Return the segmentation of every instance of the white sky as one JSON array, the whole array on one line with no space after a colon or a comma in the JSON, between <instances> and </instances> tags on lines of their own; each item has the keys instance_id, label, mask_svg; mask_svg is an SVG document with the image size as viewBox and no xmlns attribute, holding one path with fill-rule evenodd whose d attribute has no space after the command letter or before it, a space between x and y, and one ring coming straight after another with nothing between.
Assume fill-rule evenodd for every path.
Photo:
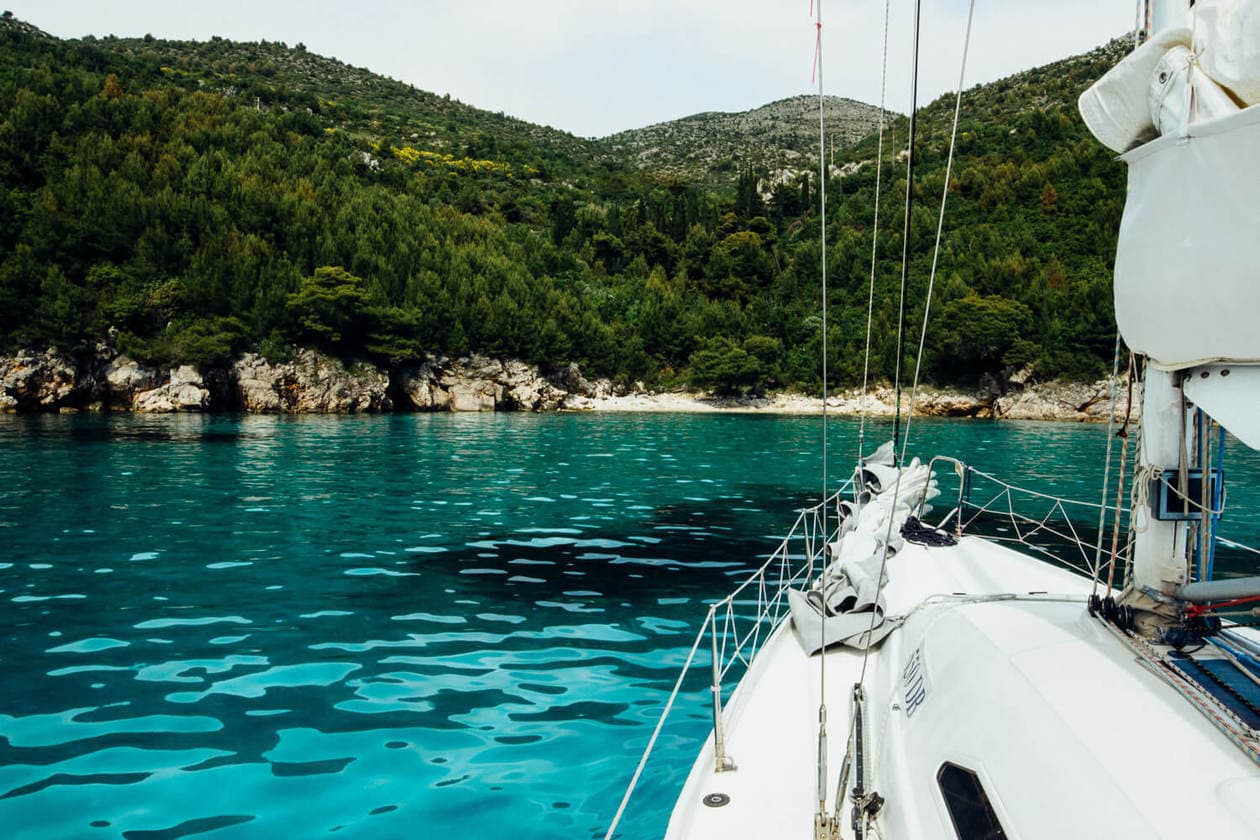
<instances>
[{"instance_id":1,"label":"white sky","mask_svg":"<svg viewBox=\"0 0 1260 840\"><path fill-rule=\"evenodd\" d=\"M107 34L205 40L214 35L244 41L304 42L309 49L474 105L586 136L599 136L706 111L740 111L814 89L810 81L815 32L807 0L361 0L202 0L0 0L15 15L59 37ZM1091 49L1133 28L1133 0L991 0L977 3L966 87ZM825 92L879 104L884 5L876 0L823 0ZM956 86L967 8L967 0L923 0L920 104ZM912 0L891 0L888 107L908 111Z\"/></svg>"}]
</instances>

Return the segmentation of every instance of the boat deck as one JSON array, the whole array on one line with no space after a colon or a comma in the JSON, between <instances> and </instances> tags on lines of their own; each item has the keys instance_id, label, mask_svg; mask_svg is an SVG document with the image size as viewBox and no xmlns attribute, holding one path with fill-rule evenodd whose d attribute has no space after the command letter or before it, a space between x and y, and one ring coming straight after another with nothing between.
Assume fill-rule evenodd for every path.
<instances>
[{"instance_id":1,"label":"boat deck","mask_svg":"<svg viewBox=\"0 0 1260 840\"><path fill-rule=\"evenodd\" d=\"M955 547L933 548L910 545L889 561L888 614L906 616L906 622L871 653L867 667L865 717L868 787L888 797L878 824L883 837L956 837L936 776L946 761L975 772L1007 837L1029 838L1163 836L1257 837L1260 832L1260 769L1204 715L1134 657L1133 651L1084 608L1090 581L980 538L966 537ZM850 694L862 667L862 654L845 648L808 658L785 622L765 645L726 708L727 752L738 769L715 773L712 742L706 744L675 807L667 838L811 837L817 802L818 706L824 686L828 711L827 798L832 809L849 724ZM723 793L725 805L705 805L705 796ZM847 802L841 822L849 837Z\"/></svg>"}]
</instances>

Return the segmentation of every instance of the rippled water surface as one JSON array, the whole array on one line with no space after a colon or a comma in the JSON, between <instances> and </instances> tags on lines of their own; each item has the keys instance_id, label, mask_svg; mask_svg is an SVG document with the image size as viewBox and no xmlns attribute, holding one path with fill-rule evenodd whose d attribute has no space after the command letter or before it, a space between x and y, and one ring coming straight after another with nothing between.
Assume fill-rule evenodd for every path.
<instances>
[{"instance_id":1,"label":"rippled water surface","mask_svg":"<svg viewBox=\"0 0 1260 840\"><path fill-rule=\"evenodd\" d=\"M573 838L602 836L710 601L758 564L820 486L818 418L750 416L424 415L383 417L0 417L0 609L4 612L0 709L0 832L5 837L312 837L316 836ZM1091 426L973 422L917 422L914 450L961 452L971 463L1047 490L1093 500L1098 494L1105 429ZM703 679L685 691L624 824L627 838L657 838L710 720ZM835 475L851 464L857 424L835 419L831 435ZM1253 456L1233 449L1232 479L1260 474ZM1255 497L1231 486L1231 505L1254 508Z\"/></svg>"}]
</instances>

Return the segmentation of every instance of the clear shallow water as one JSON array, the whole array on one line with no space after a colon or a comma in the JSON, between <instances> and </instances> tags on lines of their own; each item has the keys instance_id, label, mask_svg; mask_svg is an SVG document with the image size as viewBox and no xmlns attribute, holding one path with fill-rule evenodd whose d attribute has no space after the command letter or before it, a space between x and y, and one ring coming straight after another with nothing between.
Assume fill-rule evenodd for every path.
<instances>
[{"instance_id":1,"label":"clear shallow water","mask_svg":"<svg viewBox=\"0 0 1260 840\"><path fill-rule=\"evenodd\" d=\"M0 663L0 822L5 837L201 837L303 836L575 838L602 836L710 601L721 596L775 545L799 506L817 496L820 423L815 417L579 415L420 415L383 417L0 417ZM1062 424L915 421L912 451L961 453L971 464L1047 491L1089 500L1098 497L1105 428ZM623 825L629 838L656 838L709 724L708 693L701 678L689 683ZM1230 448L1230 509L1254 512L1260 465L1252 453ZM852 463L856 423L833 420L833 476ZM1253 542L1255 529L1245 521L1225 534Z\"/></svg>"}]
</instances>

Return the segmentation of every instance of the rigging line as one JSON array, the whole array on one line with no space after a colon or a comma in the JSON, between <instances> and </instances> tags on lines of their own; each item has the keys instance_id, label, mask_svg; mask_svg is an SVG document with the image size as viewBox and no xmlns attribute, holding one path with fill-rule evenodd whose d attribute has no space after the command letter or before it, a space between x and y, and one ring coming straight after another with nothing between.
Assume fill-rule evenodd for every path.
<instances>
[{"instance_id":1,"label":"rigging line","mask_svg":"<svg viewBox=\"0 0 1260 840\"><path fill-rule=\"evenodd\" d=\"M943 189L933 250L933 254L917 356L910 395L909 410L899 463L904 463L909 440L910 425L912 421L915 399L921 371L935 279L937 273L944 220L953 162L961 107L961 102L973 20L975 0L970 1L961 60ZM909 242L909 216L907 216L906 241ZM900 408L900 401L898 397L898 412ZM903 273L903 298L904 294L904 277Z\"/></svg>"},{"instance_id":2,"label":"rigging line","mask_svg":"<svg viewBox=\"0 0 1260 840\"><path fill-rule=\"evenodd\" d=\"M895 368L894 456L896 466L896 451L900 433L901 393L901 378L904 349L905 317L905 305L911 230L912 189L914 166L914 150L916 123L921 6L921 0L915 0L913 30L911 107L909 114L906 193L905 202L899 308Z\"/></svg>"},{"instance_id":3,"label":"rigging line","mask_svg":"<svg viewBox=\"0 0 1260 840\"><path fill-rule=\"evenodd\" d=\"M1209 502L1209 493L1211 485L1212 463L1211 458L1212 448L1208 440L1211 430L1212 420L1202 410L1198 409L1200 417L1199 440L1200 496L1200 513L1199 580L1204 581L1209 580L1209 567L1208 558L1213 511Z\"/></svg>"},{"instance_id":4,"label":"rigging line","mask_svg":"<svg viewBox=\"0 0 1260 840\"><path fill-rule=\"evenodd\" d=\"M705 629L715 618L711 607L709 614L696 637L663 710L651 735L619 806L605 835L604 840L612 840L650 755L668 717L674 703L681 690L683 683L705 634ZM716 632L715 624L712 632Z\"/></svg>"},{"instance_id":5,"label":"rigging line","mask_svg":"<svg viewBox=\"0 0 1260 840\"><path fill-rule=\"evenodd\" d=\"M1208 577L1211 578L1214 567L1214 562L1217 545L1217 537L1220 519L1214 518L1211 525L1211 540L1208 558ZM1217 423L1215 425L1218 431L1218 439L1216 460L1219 466L1223 469L1225 461L1225 427ZM1225 504L1224 498L1222 498L1221 507L1224 508Z\"/></svg>"},{"instance_id":6,"label":"rigging line","mask_svg":"<svg viewBox=\"0 0 1260 840\"><path fill-rule=\"evenodd\" d=\"M815 69L817 77L819 119L819 169L820 259L822 306L822 469L822 570L820 579L823 594L820 627L820 650L819 659L820 689L817 769L818 773L818 814L824 817L826 813L826 669L825 645L827 612L826 599L827 570L830 564L827 555L828 427L827 405L828 377L827 307L826 166L822 37L822 0L811 0L811 11L815 11Z\"/></svg>"},{"instance_id":7,"label":"rigging line","mask_svg":"<svg viewBox=\"0 0 1260 840\"><path fill-rule=\"evenodd\" d=\"M1109 594L1113 587L1115 566L1116 567L1121 517L1121 509L1124 493L1125 470L1128 454L1128 428L1132 414L1133 380L1136 374L1134 353L1130 351L1127 372L1128 378L1125 419L1120 433L1121 441L1121 456L1116 497L1116 505L1113 526L1111 546L1111 554L1108 567L1107 587Z\"/></svg>"},{"instance_id":8,"label":"rigging line","mask_svg":"<svg viewBox=\"0 0 1260 840\"><path fill-rule=\"evenodd\" d=\"M903 447L889 511L888 524L881 554L881 565L876 580L876 600L882 591L893 527L904 467L904 451ZM952 163L959 111L974 9L974 0L970 1L953 127L945 181L945 196L948 192L949 173ZM907 187L905 242L903 248L902 283L902 320L904 323L904 311L906 260L908 256L910 195L910 179L913 155L911 150ZM916 0L914 26L914 87L916 92L912 97L917 96L917 73L920 18L920 0ZM871 645L867 644L864 652L858 684L863 685L868 665ZM874 629L877 612L872 610L871 621L867 633L868 642ZM914 102L912 101L910 137L910 148L913 149ZM901 344L904 330L899 328L898 355L898 369L900 368ZM900 415L900 383L898 375L897 419ZM938 250L941 227L938 223L937 242ZM936 260L934 256L932 275L934 279ZM918 359L922 359L922 336ZM941 224L943 224L944 197L942 203ZM919 365L916 365L915 379L917 384ZM894 439L894 452L896 447L897 435L895 430ZM929 286L929 303L931 291L931 280ZM907 422L907 442L909 426ZM925 309L925 328L927 313ZM913 407L913 389L911 405Z\"/></svg>"},{"instance_id":9,"label":"rigging line","mask_svg":"<svg viewBox=\"0 0 1260 840\"><path fill-rule=\"evenodd\" d=\"M882 166L886 113L886 99L887 65L889 38L890 0L885 2L883 54L881 76L881 90L875 184L874 213L870 267L870 274L863 377L857 459L860 465L863 457L865 428L869 411L867 403L870 363L872 330L880 209Z\"/></svg>"},{"instance_id":10,"label":"rigging line","mask_svg":"<svg viewBox=\"0 0 1260 840\"><path fill-rule=\"evenodd\" d=\"M1215 540L1228 547L1241 550L1255 554L1260 555L1260 550L1218 535Z\"/></svg>"},{"instance_id":11,"label":"rigging line","mask_svg":"<svg viewBox=\"0 0 1260 840\"><path fill-rule=\"evenodd\" d=\"M909 131L909 147L905 218L905 228L903 232L903 250L899 323L897 349L896 406L894 417L893 455L897 473L888 514L888 523L881 553L881 563L876 578L876 604L882 592L894 520L900 492L903 469L897 462L896 448L900 427L900 374L904 325L904 310L910 224L911 196L915 116L917 94L920 15L920 0L916 0L914 15L913 79ZM872 610L866 637L867 644L864 649L861 668L855 691L860 691L863 685L868 666L871 646L869 642L874 629L877 610Z\"/></svg>"},{"instance_id":12,"label":"rigging line","mask_svg":"<svg viewBox=\"0 0 1260 840\"><path fill-rule=\"evenodd\" d=\"M1109 418L1107 434L1107 444L1102 485L1102 496L1099 513L1098 538L1094 560L1094 571L1092 577L1092 594L1096 595L1101 571L1102 549L1106 523L1107 503L1113 447L1116 404L1116 384L1122 339L1117 330L1113 360L1113 367L1110 385Z\"/></svg>"}]
</instances>

